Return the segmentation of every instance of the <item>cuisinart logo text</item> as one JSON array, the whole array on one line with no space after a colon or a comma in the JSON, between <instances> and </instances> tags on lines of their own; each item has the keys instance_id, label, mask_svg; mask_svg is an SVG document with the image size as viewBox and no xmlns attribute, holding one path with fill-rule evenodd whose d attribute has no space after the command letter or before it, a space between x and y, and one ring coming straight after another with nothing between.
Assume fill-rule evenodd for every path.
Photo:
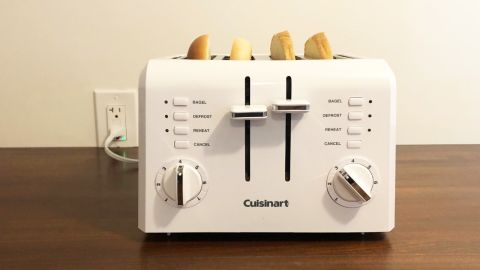
<instances>
[{"instance_id":1,"label":"cuisinart logo text","mask_svg":"<svg viewBox=\"0 0 480 270\"><path fill-rule=\"evenodd\" d=\"M280 201L260 200L254 200L246 199L245 201L244 199L243 205L246 207L289 207L289 202L288 200Z\"/></svg>"}]
</instances>

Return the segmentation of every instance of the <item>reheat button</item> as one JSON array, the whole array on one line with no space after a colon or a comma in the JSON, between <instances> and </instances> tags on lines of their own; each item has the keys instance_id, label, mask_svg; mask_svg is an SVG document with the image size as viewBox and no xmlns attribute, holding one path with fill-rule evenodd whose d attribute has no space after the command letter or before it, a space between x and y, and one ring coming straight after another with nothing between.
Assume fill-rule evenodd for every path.
<instances>
[{"instance_id":1,"label":"reheat button","mask_svg":"<svg viewBox=\"0 0 480 270\"><path fill-rule=\"evenodd\" d=\"M350 135L361 135L362 133L362 129L363 131L362 127L352 126L353 127L348 127L347 132Z\"/></svg>"},{"instance_id":2,"label":"reheat button","mask_svg":"<svg viewBox=\"0 0 480 270\"><path fill-rule=\"evenodd\" d=\"M175 126L174 129L174 134L177 135L188 135L190 131L190 128L187 126Z\"/></svg>"}]
</instances>

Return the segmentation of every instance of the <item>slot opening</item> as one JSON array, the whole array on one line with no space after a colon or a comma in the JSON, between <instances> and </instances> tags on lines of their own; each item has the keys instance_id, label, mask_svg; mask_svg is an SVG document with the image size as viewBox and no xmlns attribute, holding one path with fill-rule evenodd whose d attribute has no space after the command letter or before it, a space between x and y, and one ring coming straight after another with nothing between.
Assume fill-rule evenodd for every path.
<instances>
[{"instance_id":1,"label":"slot opening","mask_svg":"<svg viewBox=\"0 0 480 270\"><path fill-rule=\"evenodd\" d=\"M286 116L285 133L285 181L289 182L290 180L291 162L291 113L286 113L285 116ZM290 76L286 76L286 99L291 101L292 97L292 80Z\"/></svg>"},{"instance_id":2,"label":"slot opening","mask_svg":"<svg viewBox=\"0 0 480 270\"><path fill-rule=\"evenodd\" d=\"M338 55L334 55L333 58L336 59L358 59L358 57L348 56L349 55L336 54Z\"/></svg>"},{"instance_id":3,"label":"slot opening","mask_svg":"<svg viewBox=\"0 0 480 270\"><path fill-rule=\"evenodd\" d=\"M248 183L250 180L250 146L250 120L245 120L245 179ZM250 105L251 100L250 85L250 77L246 75L245 80L245 105Z\"/></svg>"},{"instance_id":4,"label":"slot opening","mask_svg":"<svg viewBox=\"0 0 480 270\"><path fill-rule=\"evenodd\" d=\"M224 60L230 60L230 56L225 56L221 59ZM250 60L253 60L251 61L255 60L255 57L253 56L252 55Z\"/></svg>"}]
</instances>

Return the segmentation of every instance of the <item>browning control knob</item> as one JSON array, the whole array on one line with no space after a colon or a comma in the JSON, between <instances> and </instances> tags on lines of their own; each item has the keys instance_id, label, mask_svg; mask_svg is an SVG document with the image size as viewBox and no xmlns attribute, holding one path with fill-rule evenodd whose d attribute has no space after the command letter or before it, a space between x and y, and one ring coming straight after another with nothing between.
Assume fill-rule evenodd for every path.
<instances>
[{"instance_id":1,"label":"browning control knob","mask_svg":"<svg viewBox=\"0 0 480 270\"><path fill-rule=\"evenodd\" d=\"M206 183L207 185L206 177L204 172L199 165L191 161L179 159L165 164L156 176L156 188L158 193L163 200L173 206L180 207L189 207L195 205L201 201L205 195L207 188Z\"/></svg>"},{"instance_id":2,"label":"browning control knob","mask_svg":"<svg viewBox=\"0 0 480 270\"><path fill-rule=\"evenodd\" d=\"M202 180L200 174L193 168L188 165L178 164L175 167L167 169L167 171L164 175L162 181L163 185L163 189L169 198L176 201L178 206L183 206L189 201L197 197L201 190L202 186Z\"/></svg>"},{"instance_id":3,"label":"browning control knob","mask_svg":"<svg viewBox=\"0 0 480 270\"><path fill-rule=\"evenodd\" d=\"M374 186L379 183L378 182L376 175L371 164L363 160L357 159L350 159L349 161L339 164L332 169L327 180L327 189L330 196L336 203L346 207L359 207L368 202L372 199Z\"/></svg>"}]
</instances>

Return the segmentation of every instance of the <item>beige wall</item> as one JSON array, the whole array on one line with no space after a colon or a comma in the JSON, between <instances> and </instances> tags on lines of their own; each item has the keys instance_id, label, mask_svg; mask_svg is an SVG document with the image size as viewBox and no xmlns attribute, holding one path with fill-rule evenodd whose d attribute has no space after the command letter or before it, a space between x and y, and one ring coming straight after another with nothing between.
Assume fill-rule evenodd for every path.
<instances>
[{"instance_id":1,"label":"beige wall","mask_svg":"<svg viewBox=\"0 0 480 270\"><path fill-rule=\"evenodd\" d=\"M413 0L391 1L378 0L296 1L193 1L49 0L30 0L12 1L0 0L0 129L0 147L51 146L94 146L96 142L92 90L96 88L136 88L138 74L149 58L184 52L192 38L201 33L211 33L213 52L228 51L232 37L243 36L253 43L255 52L267 52L271 36L274 32L288 29L293 34L297 52L301 52L304 40L311 34L318 31L327 31L335 52L387 59L396 72L398 83L398 144L463 143L480 143L480 64L480 0Z\"/></svg>"}]
</instances>

